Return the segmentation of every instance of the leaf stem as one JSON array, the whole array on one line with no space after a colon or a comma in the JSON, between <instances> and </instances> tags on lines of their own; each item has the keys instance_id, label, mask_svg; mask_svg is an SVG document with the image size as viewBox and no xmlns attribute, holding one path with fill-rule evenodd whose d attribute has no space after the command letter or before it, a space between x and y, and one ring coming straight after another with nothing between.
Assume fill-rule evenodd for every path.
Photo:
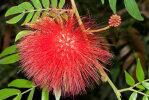
<instances>
[{"instance_id":1,"label":"leaf stem","mask_svg":"<svg viewBox=\"0 0 149 100\"><path fill-rule=\"evenodd\" d=\"M142 92L138 91L134 89L129 90L135 92L137 92L138 93L146 96L149 97L149 95L146 94Z\"/></svg>"},{"instance_id":2,"label":"leaf stem","mask_svg":"<svg viewBox=\"0 0 149 100\"><path fill-rule=\"evenodd\" d=\"M103 70L103 68L99 67L101 70L99 70L103 76L103 77L105 76L105 77L107 77L107 80L113 89L118 99L118 100L121 100L121 98L120 98L120 93L116 87L115 86L112 82L106 73L105 73L105 71ZM85 31L85 27L83 26L83 23L79 15L78 10L77 11L76 4L75 3L74 0L71 0L72 8L73 8L74 12L78 20L79 25L82 25L81 27L83 31ZM109 26L106 27L102 29L99 29L99 30L92 30L92 32L98 32L103 30L105 30L109 28ZM87 39L87 35L86 34L84 34L85 39ZM98 66L97 66L98 67Z\"/></svg>"},{"instance_id":3,"label":"leaf stem","mask_svg":"<svg viewBox=\"0 0 149 100\"><path fill-rule=\"evenodd\" d=\"M96 32L98 32L106 30L110 28L110 26L106 26L106 27L100 29L94 30L90 30L91 33Z\"/></svg>"},{"instance_id":4,"label":"leaf stem","mask_svg":"<svg viewBox=\"0 0 149 100\"><path fill-rule=\"evenodd\" d=\"M76 7L75 1L73 0L71 0L72 8L73 9L76 16L78 20L79 25L81 25L82 32L83 31L85 31L85 28L81 19L78 11ZM88 40L86 33L83 34L85 39Z\"/></svg>"},{"instance_id":5,"label":"leaf stem","mask_svg":"<svg viewBox=\"0 0 149 100\"><path fill-rule=\"evenodd\" d=\"M73 9L62 9L50 8L43 9L41 8L42 9L37 9L25 11L22 13L27 13L31 12L40 11L51 10L55 10L64 12L67 11L71 11Z\"/></svg>"},{"instance_id":6,"label":"leaf stem","mask_svg":"<svg viewBox=\"0 0 149 100\"><path fill-rule=\"evenodd\" d=\"M142 83L142 82L146 82L149 81L149 79L147 79L145 80L140 83L136 83L133 87L133 88Z\"/></svg>"},{"instance_id":7,"label":"leaf stem","mask_svg":"<svg viewBox=\"0 0 149 100\"><path fill-rule=\"evenodd\" d=\"M81 19L78 11L76 7L75 1L73 0L71 0L72 7L76 16L78 20L79 25L82 25L81 27L83 31L84 29L85 31L85 27L81 24L83 24L82 20Z\"/></svg>"},{"instance_id":8,"label":"leaf stem","mask_svg":"<svg viewBox=\"0 0 149 100\"><path fill-rule=\"evenodd\" d=\"M128 87L130 88L126 88L118 90L120 92L124 92L132 89L134 87Z\"/></svg>"},{"instance_id":9,"label":"leaf stem","mask_svg":"<svg viewBox=\"0 0 149 100\"><path fill-rule=\"evenodd\" d=\"M22 95L30 91L34 88L37 86L35 86L21 93Z\"/></svg>"},{"instance_id":10,"label":"leaf stem","mask_svg":"<svg viewBox=\"0 0 149 100\"><path fill-rule=\"evenodd\" d=\"M138 91L134 89L132 88L134 87L129 87L131 88L127 88L119 90L119 92L131 91L136 92L140 94L145 95L148 97L149 97L149 95L146 94L142 92Z\"/></svg>"},{"instance_id":11,"label":"leaf stem","mask_svg":"<svg viewBox=\"0 0 149 100\"><path fill-rule=\"evenodd\" d=\"M127 91L131 91L136 92L140 94L145 95L148 97L149 97L149 95L146 94L142 92L138 91L134 89L132 89L143 82L145 82L149 81L149 79L146 80L142 81L141 83L137 83L133 86L131 87L118 90L120 93L123 92Z\"/></svg>"},{"instance_id":12,"label":"leaf stem","mask_svg":"<svg viewBox=\"0 0 149 100\"><path fill-rule=\"evenodd\" d=\"M107 75L107 80L110 85L112 88L116 95L118 100L121 100L121 96L120 98L121 95L117 88L116 87ZM105 74L106 74L106 73L105 72Z\"/></svg>"}]
</instances>

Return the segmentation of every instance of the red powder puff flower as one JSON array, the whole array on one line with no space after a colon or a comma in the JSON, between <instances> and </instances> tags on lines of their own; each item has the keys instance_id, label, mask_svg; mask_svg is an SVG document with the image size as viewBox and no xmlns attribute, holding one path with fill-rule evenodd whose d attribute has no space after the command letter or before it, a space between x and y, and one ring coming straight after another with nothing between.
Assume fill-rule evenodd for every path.
<instances>
[{"instance_id":1,"label":"red powder puff flower","mask_svg":"<svg viewBox=\"0 0 149 100\"><path fill-rule=\"evenodd\" d=\"M118 27L121 23L121 17L119 15L115 14L116 15L112 15L110 18L108 24L109 22L109 26L114 27Z\"/></svg>"},{"instance_id":2,"label":"red powder puff flower","mask_svg":"<svg viewBox=\"0 0 149 100\"><path fill-rule=\"evenodd\" d=\"M83 32L80 24L79 26L76 19L73 15L69 14L68 13L68 18L67 20L59 17L54 17L47 16L43 18L39 19L39 21L30 23L27 25L33 29L31 33L22 39L21 40L18 44L18 50L19 48L21 58L20 61L22 65L21 66L26 75L29 79L32 78L32 81L41 88L46 87L50 92L54 89L60 89L63 96L73 95L81 94L86 92L86 87L91 88L94 86L94 82L98 84L100 77L98 68L93 65L98 62L96 61L98 60L108 64L111 56L112 56L109 52L104 49L103 48L103 44L98 41L98 40L102 38L94 35L86 35L87 39L84 38L84 34L86 34L90 33L89 30L84 31ZM100 62L98 65L102 66L101 65ZM83 25L87 26L86 24Z\"/></svg>"}]
</instances>

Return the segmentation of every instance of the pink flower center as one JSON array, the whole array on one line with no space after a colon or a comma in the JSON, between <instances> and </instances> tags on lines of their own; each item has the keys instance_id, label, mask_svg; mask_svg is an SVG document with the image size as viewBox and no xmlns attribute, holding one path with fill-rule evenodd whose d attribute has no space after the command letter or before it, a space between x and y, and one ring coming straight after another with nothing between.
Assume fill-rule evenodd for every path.
<instances>
[{"instance_id":1,"label":"pink flower center","mask_svg":"<svg viewBox=\"0 0 149 100\"><path fill-rule=\"evenodd\" d=\"M75 45L75 37L74 36L70 36L70 34L69 33L65 34L63 32L61 35L57 37L57 43L56 47L58 48L57 51L57 52L61 52L61 53L62 56L69 55L67 54L76 48Z\"/></svg>"}]
</instances>

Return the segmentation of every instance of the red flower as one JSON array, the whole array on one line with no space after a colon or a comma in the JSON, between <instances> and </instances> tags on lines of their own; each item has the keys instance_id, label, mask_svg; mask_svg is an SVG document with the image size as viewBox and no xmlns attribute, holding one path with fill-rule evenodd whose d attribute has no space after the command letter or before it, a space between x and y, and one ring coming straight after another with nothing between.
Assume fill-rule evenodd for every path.
<instances>
[{"instance_id":1,"label":"red flower","mask_svg":"<svg viewBox=\"0 0 149 100\"><path fill-rule=\"evenodd\" d=\"M74 95L72 96L86 92L85 88L88 87L93 87L94 83L98 83L100 77L98 68L94 66L95 62L98 60L105 63L109 63L109 60L111 56L111 54L107 51L103 49L103 44L98 41L97 39L101 39L102 38L94 35L87 35L88 40L84 38L84 34L90 33L89 32L89 30L83 32L80 25L77 24L77 21L75 17L69 14L68 15L68 20L57 18L59 17L51 18L48 16L41 18L38 22L30 23L27 25L34 29L31 33L22 39L18 44L18 50L19 48L21 58L20 61L22 63L21 67L23 67L23 70L28 78L32 78L32 81L42 88L47 87L50 91L54 89L60 89L62 93L62 95Z\"/></svg>"},{"instance_id":2,"label":"red flower","mask_svg":"<svg viewBox=\"0 0 149 100\"><path fill-rule=\"evenodd\" d=\"M116 15L112 15L110 18L108 24L109 22L109 26L114 27L118 27L121 23L121 17L119 15L115 14Z\"/></svg>"}]
</instances>

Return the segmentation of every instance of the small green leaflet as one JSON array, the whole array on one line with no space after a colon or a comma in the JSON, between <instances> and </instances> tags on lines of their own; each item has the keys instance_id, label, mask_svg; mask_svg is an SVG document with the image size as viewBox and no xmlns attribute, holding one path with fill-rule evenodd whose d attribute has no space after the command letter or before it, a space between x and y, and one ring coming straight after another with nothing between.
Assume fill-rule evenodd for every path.
<instances>
[{"instance_id":1,"label":"small green leaflet","mask_svg":"<svg viewBox=\"0 0 149 100\"><path fill-rule=\"evenodd\" d=\"M17 45L14 45L10 46L3 51L0 55L0 58L7 55L14 53L18 52L17 51Z\"/></svg>"},{"instance_id":2,"label":"small green leaflet","mask_svg":"<svg viewBox=\"0 0 149 100\"><path fill-rule=\"evenodd\" d=\"M28 2L24 2L18 5L19 6L25 9L26 10L34 10L34 7Z\"/></svg>"},{"instance_id":3,"label":"small green leaflet","mask_svg":"<svg viewBox=\"0 0 149 100\"><path fill-rule=\"evenodd\" d=\"M135 82L131 75L125 71L125 75L126 83L130 86L134 86Z\"/></svg>"},{"instance_id":4,"label":"small green leaflet","mask_svg":"<svg viewBox=\"0 0 149 100\"><path fill-rule=\"evenodd\" d=\"M15 79L17 80L13 80L10 84L9 82L8 87L12 87L23 88L33 88L31 87L35 86L33 82L23 79Z\"/></svg>"},{"instance_id":5,"label":"small green leaflet","mask_svg":"<svg viewBox=\"0 0 149 100\"><path fill-rule=\"evenodd\" d=\"M104 4L104 0L101 0L102 4Z\"/></svg>"},{"instance_id":6,"label":"small green leaflet","mask_svg":"<svg viewBox=\"0 0 149 100\"><path fill-rule=\"evenodd\" d=\"M41 100L49 100L49 93L46 89L42 89L42 95Z\"/></svg>"},{"instance_id":7,"label":"small green leaflet","mask_svg":"<svg viewBox=\"0 0 149 100\"><path fill-rule=\"evenodd\" d=\"M41 4L39 0L30 0L32 1L35 8L42 8Z\"/></svg>"},{"instance_id":8,"label":"small green leaflet","mask_svg":"<svg viewBox=\"0 0 149 100\"><path fill-rule=\"evenodd\" d=\"M143 96L143 99L141 100L148 100L148 97L147 96Z\"/></svg>"},{"instance_id":9,"label":"small green leaflet","mask_svg":"<svg viewBox=\"0 0 149 100\"><path fill-rule=\"evenodd\" d=\"M116 6L117 0L109 0L110 7L112 10L115 15L116 13Z\"/></svg>"},{"instance_id":10,"label":"small green leaflet","mask_svg":"<svg viewBox=\"0 0 149 100\"><path fill-rule=\"evenodd\" d=\"M44 8L49 8L49 0L42 0L42 4Z\"/></svg>"},{"instance_id":11,"label":"small green leaflet","mask_svg":"<svg viewBox=\"0 0 149 100\"><path fill-rule=\"evenodd\" d=\"M48 10L45 10L42 15L43 17L43 15L48 13L49 12L49 8Z\"/></svg>"},{"instance_id":12,"label":"small green leaflet","mask_svg":"<svg viewBox=\"0 0 149 100\"><path fill-rule=\"evenodd\" d=\"M32 22L36 20L36 18L38 18L41 14L43 15L49 11L50 1L48 0L41 0L41 3L40 0L31 0L33 4L33 5L29 2L24 2L18 5L19 6L14 6L7 10L6 14L5 15L6 17L12 15L17 14L17 15L12 17L11 19L7 21L7 23L12 24L14 24L18 22L27 14L27 15L25 19L25 20L22 25L24 25L29 22L31 21ZM56 0L51 0L51 2L52 8L56 8L57 6L61 9L64 5L65 4L65 0L60 0L58 5L58 1ZM43 6L45 8L42 8L42 4Z\"/></svg>"},{"instance_id":13,"label":"small green leaflet","mask_svg":"<svg viewBox=\"0 0 149 100\"><path fill-rule=\"evenodd\" d=\"M145 88L141 85L139 85L135 86L142 91L143 90L145 90Z\"/></svg>"},{"instance_id":14,"label":"small green leaflet","mask_svg":"<svg viewBox=\"0 0 149 100\"><path fill-rule=\"evenodd\" d=\"M147 90L146 94L149 95L149 90Z\"/></svg>"},{"instance_id":15,"label":"small green leaflet","mask_svg":"<svg viewBox=\"0 0 149 100\"><path fill-rule=\"evenodd\" d=\"M56 8L57 6L57 0L51 0L51 4L53 8Z\"/></svg>"},{"instance_id":16,"label":"small green leaflet","mask_svg":"<svg viewBox=\"0 0 149 100\"><path fill-rule=\"evenodd\" d=\"M145 88L149 90L149 83L146 82L142 82L142 84Z\"/></svg>"},{"instance_id":17,"label":"small green leaflet","mask_svg":"<svg viewBox=\"0 0 149 100\"><path fill-rule=\"evenodd\" d=\"M143 21L144 19L141 15L141 14L137 5L136 1L134 0L124 0L124 3L127 10L130 15L136 19L140 21Z\"/></svg>"},{"instance_id":18,"label":"small green leaflet","mask_svg":"<svg viewBox=\"0 0 149 100\"><path fill-rule=\"evenodd\" d=\"M22 19L25 13L21 13L23 14L20 14L7 21L7 23L11 24L15 24L16 23Z\"/></svg>"},{"instance_id":19,"label":"small green leaflet","mask_svg":"<svg viewBox=\"0 0 149 100\"><path fill-rule=\"evenodd\" d=\"M66 13L62 13L61 15L67 22L68 18L68 15Z\"/></svg>"},{"instance_id":20,"label":"small green leaflet","mask_svg":"<svg viewBox=\"0 0 149 100\"><path fill-rule=\"evenodd\" d=\"M39 19L39 17L41 13L41 11L37 12L36 12L33 17L31 21L32 22L34 22L38 17Z\"/></svg>"},{"instance_id":21,"label":"small green leaflet","mask_svg":"<svg viewBox=\"0 0 149 100\"><path fill-rule=\"evenodd\" d=\"M7 11L5 15L5 17L9 16L10 15L21 13L26 10L24 9L19 6L14 6L9 9Z\"/></svg>"},{"instance_id":22,"label":"small green leaflet","mask_svg":"<svg viewBox=\"0 0 149 100\"><path fill-rule=\"evenodd\" d=\"M34 12L30 12L30 14L29 12L23 24L22 25L26 24L27 23L32 19Z\"/></svg>"},{"instance_id":23,"label":"small green leaflet","mask_svg":"<svg viewBox=\"0 0 149 100\"><path fill-rule=\"evenodd\" d=\"M34 93L35 89L36 88L32 88L32 89L27 99L28 100L32 100L33 98Z\"/></svg>"},{"instance_id":24,"label":"small green leaflet","mask_svg":"<svg viewBox=\"0 0 149 100\"><path fill-rule=\"evenodd\" d=\"M21 93L21 91L17 89L11 89L13 88L9 89L11 88L7 88L0 90L0 100L3 100L7 98Z\"/></svg>"},{"instance_id":25,"label":"small green leaflet","mask_svg":"<svg viewBox=\"0 0 149 100\"><path fill-rule=\"evenodd\" d=\"M138 59L137 64L136 72L136 76L139 82L141 83L144 79L145 77L144 76L144 72L141 65L140 60L141 59Z\"/></svg>"},{"instance_id":26,"label":"small green leaflet","mask_svg":"<svg viewBox=\"0 0 149 100\"><path fill-rule=\"evenodd\" d=\"M133 92L129 98L129 100L136 100L137 96L137 92Z\"/></svg>"},{"instance_id":27,"label":"small green leaflet","mask_svg":"<svg viewBox=\"0 0 149 100\"><path fill-rule=\"evenodd\" d=\"M19 55L18 54L15 54L8 56L1 59L0 60L0 64L7 64L14 63L19 60Z\"/></svg>"},{"instance_id":28,"label":"small green leaflet","mask_svg":"<svg viewBox=\"0 0 149 100\"><path fill-rule=\"evenodd\" d=\"M15 42L21 38L25 36L31 32L32 31L24 30L22 31L21 31L16 35Z\"/></svg>"},{"instance_id":29,"label":"small green leaflet","mask_svg":"<svg viewBox=\"0 0 149 100\"><path fill-rule=\"evenodd\" d=\"M59 4L59 8L62 8L64 6L65 2L65 0L60 0Z\"/></svg>"},{"instance_id":30,"label":"small green leaflet","mask_svg":"<svg viewBox=\"0 0 149 100\"><path fill-rule=\"evenodd\" d=\"M22 94L18 94L13 100L21 100Z\"/></svg>"}]
</instances>

